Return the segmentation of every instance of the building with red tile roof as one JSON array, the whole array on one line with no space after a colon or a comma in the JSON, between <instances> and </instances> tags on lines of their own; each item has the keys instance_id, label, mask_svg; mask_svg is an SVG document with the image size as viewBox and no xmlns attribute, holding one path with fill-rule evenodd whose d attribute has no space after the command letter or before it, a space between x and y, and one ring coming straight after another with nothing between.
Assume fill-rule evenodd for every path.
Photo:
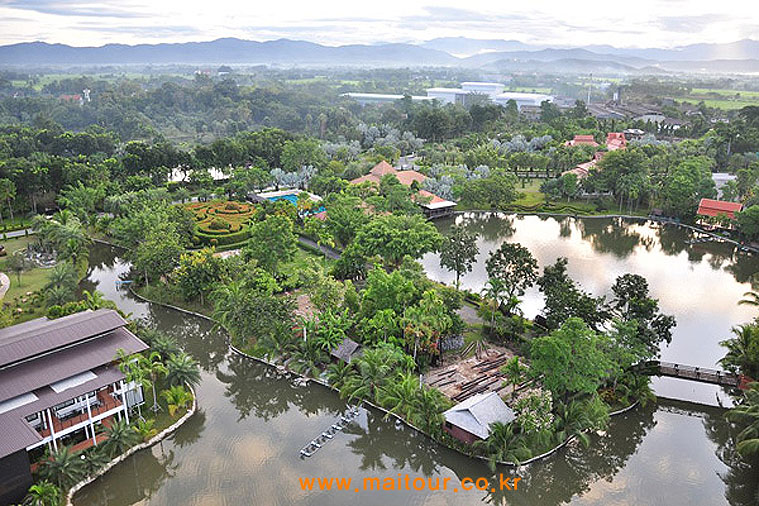
<instances>
[{"instance_id":1,"label":"building with red tile roof","mask_svg":"<svg viewBox=\"0 0 759 506\"><path fill-rule=\"evenodd\" d=\"M739 203L702 198L699 204L697 214L701 216L707 216L711 217L726 216L731 219L735 219L735 213L740 212L743 206Z\"/></svg>"},{"instance_id":2,"label":"building with red tile roof","mask_svg":"<svg viewBox=\"0 0 759 506\"><path fill-rule=\"evenodd\" d=\"M624 132L609 132L607 135L606 145L608 150L611 151L619 149L626 149L627 141Z\"/></svg>"},{"instance_id":3,"label":"building with red tile roof","mask_svg":"<svg viewBox=\"0 0 759 506\"><path fill-rule=\"evenodd\" d=\"M409 187L415 182L422 185L427 178L424 174L416 171L410 170L397 171L385 161L381 161L367 174L349 181L353 184L358 184L369 182L379 185L382 177L389 174L394 174L402 185ZM416 201L418 197L423 197L417 202L424 210L425 215L429 218L440 217L451 213L457 203L446 200L425 190L419 190L416 195L411 197ZM424 202L429 199L429 203Z\"/></svg>"},{"instance_id":4,"label":"building with red tile roof","mask_svg":"<svg viewBox=\"0 0 759 506\"><path fill-rule=\"evenodd\" d=\"M587 145L595 147L598 147L599 145L595 140L593 135L575 135L573 139L565 143L565 146L570 146Z\"/></svg>"}]
</instances>

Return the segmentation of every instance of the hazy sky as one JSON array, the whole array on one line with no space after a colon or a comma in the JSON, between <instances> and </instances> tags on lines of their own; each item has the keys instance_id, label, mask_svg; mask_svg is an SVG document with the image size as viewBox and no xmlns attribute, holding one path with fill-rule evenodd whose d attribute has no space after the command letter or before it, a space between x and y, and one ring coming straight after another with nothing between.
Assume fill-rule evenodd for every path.
<instances>
[{"instance_id":1,"label":"hazy sky","mask_svg":"<svg viewBox=\"0 0 759 506\"><path fill-rule=\"evenodd\" d=\"M569 0L501 0L435 1L395 0L372 1L360 0L250 0L246 1L214 0L0 0L0 44L39 40L82 46L118 42L127 44L208 40L221 37L236 37L254 40L265 40L285 37L329 44L392 42L417 42L443 36L512 39L533 43L556 45L610 44L621 47L669 47L701 42L728 42L746 38L759 39L759 8L756 0L622 0L599 2L581 2Z\"/></svg>"}]
</instances>

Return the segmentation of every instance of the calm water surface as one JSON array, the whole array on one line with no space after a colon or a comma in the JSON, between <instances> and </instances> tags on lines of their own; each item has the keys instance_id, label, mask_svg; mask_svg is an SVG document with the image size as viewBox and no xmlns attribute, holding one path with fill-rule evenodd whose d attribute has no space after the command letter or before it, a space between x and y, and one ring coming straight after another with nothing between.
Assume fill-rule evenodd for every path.
<instances>
[{"instance_id":1,"label":"calm water surface","mask_svg":"<svg viewBox=\"0 0 759 506\"><path fill-rule=\"evenodd\" d=\"M455 505L474 504L547 505L562 504L625 505L630 504L753 505L747 491L759 478L742 469L729 467L730 455L725 449L729 437L721 408L668 400L613 418L607 433L595 435L589 448L571 447L550 459L515 472L523 478L518 491L506 492L303 492L298 485L298 477L348 477L359 483L366 477L393 477L400 473L413 477L453 478L492 476L485 465L440 447L408 428L397 428L378 413L362 410L357 422L338 435L310 459L299 459L297 450L329 426L347 407L335 394L319 386L298 387L292 377L227 353L224 336L207 321L137 301L115 286L115 280L128 274L129 266L110 248L96 245L91 256L91 271L83 287L100 290L136 317L145 318L176 337L203 367L198 413L164 442L131 457L75 496L76 505L259 505ZM590 291L603 294L618 273L639 272L648 278L665 311L675 314L679 322L673 342L663 357L697 365L713 365L721 353L716 342L726 336L731 325L751 318L751 311L734 303L749 286L747 280L759 267L754 259L737 255L721 244L685 248L684 234L676 229L653 229L646 225L595 220L565 220L472 216L466 221L482 234L480 245L482 258L504 240L517 241L530 248L543 266L561 256L570 257L570 273ZM673 397L714 403L716 390L673 380L655 387ZM433 255L423 259L430 276L446 281L453 279L439 268ZM480 265L463 281L468 288L480 289L484 270ZM541 305L538 292L528 293L524 305L527 314L536 314Z\"/></svg>"}]
</instances>

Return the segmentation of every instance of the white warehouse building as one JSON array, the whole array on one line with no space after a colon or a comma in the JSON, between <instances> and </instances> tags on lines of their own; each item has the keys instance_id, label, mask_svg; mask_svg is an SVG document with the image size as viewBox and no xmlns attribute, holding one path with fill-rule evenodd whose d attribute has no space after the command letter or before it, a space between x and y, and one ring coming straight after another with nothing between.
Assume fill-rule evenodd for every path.
<instances>
[{"instance_id":1,"label":"white warehouse building","mask_svg":"<svg viewBox=\"0 0 759 506\"><path fill-rule=\"evenodd\" d=\"M468 106L478 97L487 97L494 103L505 107L510 100L514 100L519 110L524 106L537 107L544 101L554 102L554 96L542 94L504 91L505 85L501 83L485 82L463 82L459 88L434 87L426 90L426 96L411 96L412 101L427 101L436 100L442 104L456 104ZM392 103L403 98L403 95L369 93L351 92L342 95L351 98L363 105L374 104Z\"/></svg>"},{"instance_id":2,"label":"white warehouse building","mask_svg":"<svg viewBox=\"0 0 759 506\"><path fill-rule=\"evenodd\" d=\"M505 107L510 100L514 100L519 110L521 110L523 106L535 106L539 107L543 101L553 102L554 97L549 95L533 93L513 92L504 92L492 98L494 102Z\"/></svg>"}]
</instances>

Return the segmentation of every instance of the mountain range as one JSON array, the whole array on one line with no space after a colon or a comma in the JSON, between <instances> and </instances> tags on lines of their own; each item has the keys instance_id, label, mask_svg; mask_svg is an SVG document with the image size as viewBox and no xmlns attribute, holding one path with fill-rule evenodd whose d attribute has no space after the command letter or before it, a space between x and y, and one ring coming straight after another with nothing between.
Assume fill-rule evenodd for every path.
<instances>
[{"instance_id":1,"label":"mountain range","mask_svg":"<svg viewBox=\"0 0 759 506\"><path fill-rule=\"evenodd\" d=\"M494 40L459 37L433 39L419 44L404 43L328 46L299 40L281 39L261 42L230 38L224 38L206 42L168 43L131 45L112 44L96 47L80 47L42 42L34 42L0 46L0 65L73 65L130 64L264 64L321 66L334 65L395 66L455 66L475 69L501 71L519 70L530 71L636 73L655 73L668 71L745 73L759 71L759 41L743 40L726 44L696 44L671 49L653 48L617 48L609 45L563 48L527 44L514 40Z\"/></svg>"}]
</instances>

